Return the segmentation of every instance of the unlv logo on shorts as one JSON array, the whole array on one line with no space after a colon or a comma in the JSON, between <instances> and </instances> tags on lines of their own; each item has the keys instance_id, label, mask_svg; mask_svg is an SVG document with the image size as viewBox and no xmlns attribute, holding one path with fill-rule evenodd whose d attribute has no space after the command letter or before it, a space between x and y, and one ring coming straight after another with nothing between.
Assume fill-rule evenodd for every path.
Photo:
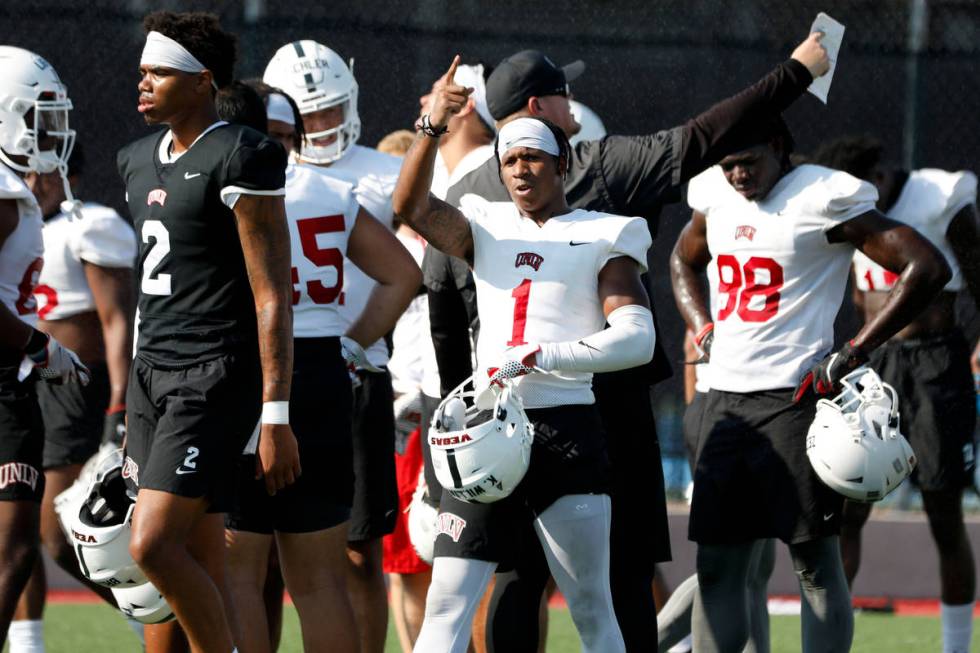
<instances>
[{"instance_id":1,"label":"unlv logo on shorts","mask_svg":"<svg viewBox=\"0 0 980 653\"><path fill-rule=\"evenodd\" d=\"M533 268L536 272L538 270L543 261L543 257L535 253L529 252L525 252L517 254L515 262L515 268L521 267L523 264Z\"/></svg>"},{"instance_id":2,"label":"unlv logo on shorts","mask_svg":"<svg viewBox=\"0 0 980 653\"><path fill-rule=\"evenodd\" d=\"M138 475L138 466L133 459L127 456L123 465L121 474L123 478L131 478L136 485L139 486Z\"/></svg>"},{"instance_id":3,"label":"unlv logo on shorts","mask_svg":"<svg viewBox=\"0 0 980 653\"><path fill-rule=\"evenodd\" d=\"M37 469L25 463L16 462L7 463L0 466L0 490L4 490L10 485L18 483L28 485L32 490L36 489L39 473Z\"/></svg>"},{"instance_id":4,"label":"unlv logo on shorts","mask_svg":"<svg viewBox=\"0 0 980 653\"><path fill-rule=\"evenodd\" d=\"M756 228L748 225L741 225L736 227L735 236L736 240L743 237L751 241L754 239L754 235L756 231Z\"/></svg>"},{"instance_id":5,"label":"unlv logo on shorts","mask_svg":"<svg viewBox=\"0 0 980 653\"><path fill-rule=\"evenodd\" d=\"M438 515L437 524L437 534L445 534L452 538L453 542L458 542L462 532L465 529L467 521L460 517L451 513L443 512Z\"/></svg>"},{"instance_id":6,"label":"unlv logo on shorts","mask_svg":"<svg viewBox=\"0 0 980 653\"><path fill-rule=\"evenodd\" d=\"M147 205L149 206L154 203L158 203L159 205L164 206L167 194L165 190L161 189L154 189L149 192L147 198Z\"/></svg>"}]
</instances>

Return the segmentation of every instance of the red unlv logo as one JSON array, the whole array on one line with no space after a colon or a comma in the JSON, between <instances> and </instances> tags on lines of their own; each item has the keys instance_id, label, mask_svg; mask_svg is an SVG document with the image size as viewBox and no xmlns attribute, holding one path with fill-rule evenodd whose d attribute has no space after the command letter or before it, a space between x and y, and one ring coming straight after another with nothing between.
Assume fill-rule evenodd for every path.
<instances>
[{"instance_id":1,"label":"red unlv logo","mask_svg":"<svg viewBox=\"0 0 980 653\"><path fill-rule=\"evenodd\" d=\"M754 235L757 228L747 225L736 226L735 237L736 240L743 237L751 241L754 239Z\"/></svg>"},{"instance_id":2,"label":"red unlv logo","mask_svg":"<svg viewBox=\"0 0 980 653\"><path fill-rule=\"evenodd\" d=\"M14 484L21 484L28 485L32 490L36 489L39 476L38 470L26 463L13 462L0 465L0 491Z\"/></svg>"},{"instance_id":3,"label":"red unlv logo","mask_svg":"<svg viewBox=\"0 0 980 653\"><path fill-rule=\"evenodd\" d=\"M121 474L123 478L132 478L134 483L138 486L139 483L138 478L138 466L133 459L127 456L123 465Z\"/></svg>"},{"instance_id":4,"label":"red unlv logo","mask_svg":"<svg viewBox=\"0 0 980 653\"><path fill-rule=\"evenodd\" d=\"M531 267L536 271L538 270L543 261L543 257L535 253L529 252L525 252L517 254L515 262L515 267L521 267L523 264Z\"/></svg>"},{"instance_id":5,"label":"red unlv logo","mask_svg":"<svg viewBox=\"0 0 980 653\"><path fill-rule=\"evenodd\" d=\"M452 538L454 542L458 542L463 530L465 529L467 522L459 516L446 512L438 514L437 523L437 534L445 534Z\"/></svg>"},{"instance_id":6,"label":"red unlv logo","mask_svg":"<svg viewBox=\"0 0 980 653\"><path fill-rule=\"evenodd\" d=\"M164 206L167 194L165 190L161 189L154 189L149 192L147 198L147 205L149 206L154 203L158 203L159 205Z\"/></svg>"}]
</instances>

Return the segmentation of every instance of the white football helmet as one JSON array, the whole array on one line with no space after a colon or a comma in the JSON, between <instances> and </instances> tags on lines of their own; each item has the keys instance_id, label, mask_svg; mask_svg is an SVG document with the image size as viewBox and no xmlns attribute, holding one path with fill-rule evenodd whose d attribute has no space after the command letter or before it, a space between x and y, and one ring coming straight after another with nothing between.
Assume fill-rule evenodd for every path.
<instances>
[{"instance_id":1,"label":"white football helmet","mask_svg":"<svg viewBox=\"0 0 980 653\"><path fill-rule=\"evenodd\" d=\"M832 400L822 399L817 402L816 414L807 434L806 448L810 463L822 481L832 489L854 501L871 502L880 500L899 485L911 472L917 463L915 455L901 431L897 396L894 389L869 368L861 367L845 376L841 381L844 390Z\"/></svg>"},{"instance_id":2,"label":"white football helmet","mask_svg":"<svg viewBox=\"0 0 980 653\"><path fill-rule=\"evenodd\" d=\"M329 163L340 159L359 140L361 125L357 108L358 86L352 73L353 59L349 68L336 52L325 46L312 40L302 40L288 44L280 48L269 62L263 76L264 82L285 92L294 100L302 116L339 105L343 110L343 119L337 127L313 132L307 130L300 156L303 160L319 164ZM314 141L332 138L332 142L325 145L315 145Z\"/></svg>"},{"instance_id":3,"label":"white football helmet","mask_svg":"<svg viewBox=\"0 0 980 653\"><path fill-rule=\"evenodd\" d=\"M491 503L509 496L523 478L529 466L534 429L526 415L514 384L506 379L489 410L479 409L474 401L480 392L463 390L472 380L468 379L447 396L434 413L428 435L433 465L437 478L445 492L460 500L476 503Z\"/></svg>"},{"instance_id":4,"label":"white football helmet","mask_svg":"<svg viewBox=\"0 0 980 653\"><path fill-rule=\"evenodd\" d=\"M580 131L570 138L570 144L573 146L580 142L598 140L606 136L607 131L601 119L596 112L587 106L575 100L571 100L569 103L572 115L581 126Z\"/></svg>"},{"instance_id":5,"label":"white football helmet","mask_svg":"<svg viewBox=\"0 0 980 653\"><path fill-rule=\"evenodd\" d=\"M142 584L130 587L113 587L111 591L121 612L133 619L144 624L157 624L173 620L175 616L167 601L152 583L146 582Z\"/></svg>"},{"instance_id":6,"label":"white football helmet","mask_svg":"<svg viewBox=\"0 0 980 653\"><path fill-rule=\"evenodd\" d=\"M146 583L147 579L129 553L131 522L135 504L129 495L122 475L123 459L123 449L117 449L98 463L94 478L84 498L72 512L69 524L69 531L81 571L91 581L109 587L130 587Z\"/></svg>"},{"instance_id":7,"label":"white football helmet","mask_svg":"<svg viewBox=\"0 0 980 653\"><path fill-rule=\"evenodd\" d=\"M74 145L76 132L68 127L68 113L72 106L65 87L51 65L43 58L27 50L10 46L0 46L0 110L0 160L19 172L32 171L46 173L57 170L66 171L68 158ZM10 155L19 155L27 158L27 165L14 162Z\"/></svg>"},{"instance_id":8,"label":"white football helmet","mask_svg":"<svg viewBox=\"0 0 980 653\"><path fill-rule=\"evenodd\" d=\"M432 504L428 494L423 469L420 473L417 486L408 509L408 529L410 540L416 552L421 559L431 565L434 558L434 546L437 533L438 506Z\"/></svg>"}]
</instances>

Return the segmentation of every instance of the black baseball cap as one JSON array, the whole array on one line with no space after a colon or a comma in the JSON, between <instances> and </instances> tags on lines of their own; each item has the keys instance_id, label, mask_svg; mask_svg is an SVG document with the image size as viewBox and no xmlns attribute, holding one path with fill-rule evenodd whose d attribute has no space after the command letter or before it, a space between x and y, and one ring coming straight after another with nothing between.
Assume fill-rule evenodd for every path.
<instances>
[{"instance_id":1,"label":"black baseball cap","mask_svg":"<svg viewBox=\"0 0 980 653\"><path fill-rule=\"evenodd\" d=\"M579 60L560 68L539 50L525 50L505 58L493 71L486 83L486 94L489 111L495 120L500 120L514 113L522 108L531 96L568 95L567 83L579 77L585 69L584 61Z\"/></svg>"}]
</instances>

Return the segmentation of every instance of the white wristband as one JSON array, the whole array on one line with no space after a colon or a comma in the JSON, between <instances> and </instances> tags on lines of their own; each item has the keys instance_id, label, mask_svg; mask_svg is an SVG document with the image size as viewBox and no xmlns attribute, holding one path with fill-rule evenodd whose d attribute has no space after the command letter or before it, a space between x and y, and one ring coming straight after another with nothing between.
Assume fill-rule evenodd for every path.
<instances>
[{"instance_id":1,"label":"white wristband","mask_svg":"<svg viewBox=\"0 0 980 653\"><path fill-rule=\"evenodd\" d=\"M289 424L289 401L269 401L262 404L261 424L276 424L285 425Z\"/></svg>"}]
</instances>

